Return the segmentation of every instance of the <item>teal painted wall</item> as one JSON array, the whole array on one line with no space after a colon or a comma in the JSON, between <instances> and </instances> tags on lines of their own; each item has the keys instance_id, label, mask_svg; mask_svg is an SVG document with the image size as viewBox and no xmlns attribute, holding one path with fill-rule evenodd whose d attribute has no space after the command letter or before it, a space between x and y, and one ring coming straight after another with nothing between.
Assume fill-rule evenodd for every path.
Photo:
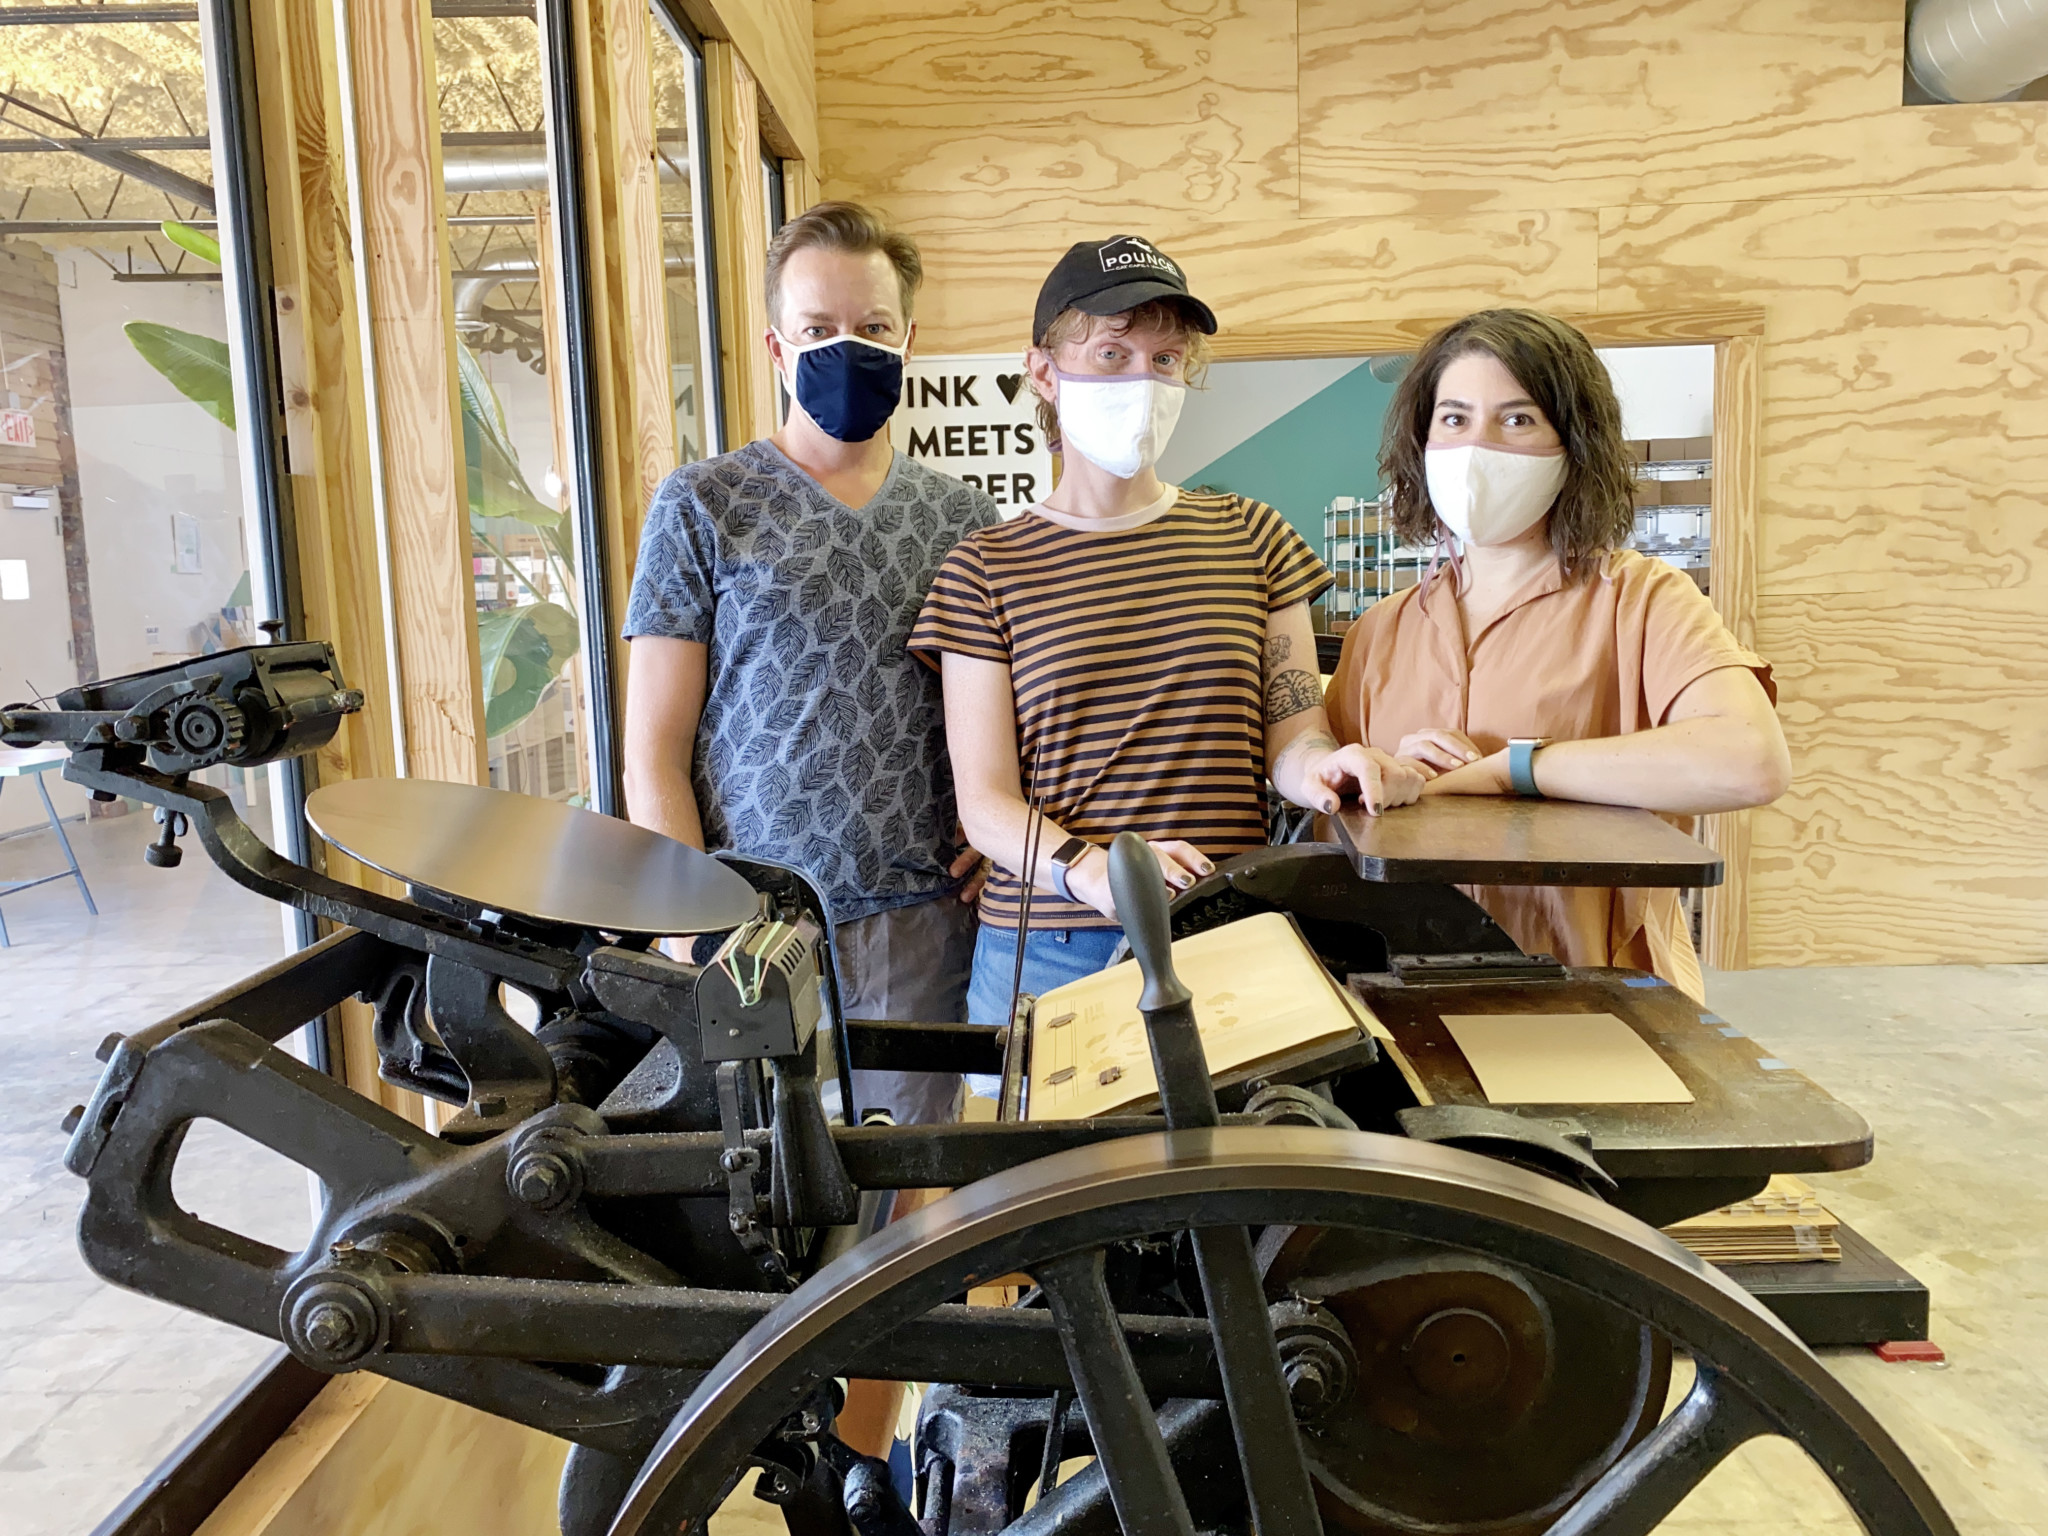
<instances>
[{"instance_id":1,"label":"teal painted wall","mask_svg":"<svg viewBox=\"0 0 2048 1536\"><path fill-rule=\"evenodd\" d=\"M1321 554L1323 508L1338 494L1372 498L1379 490L1377 462L1385 413L1396 386L1376 379L1362 359L1358 367L1224 454L1183 478L1184 484L1208 486L1252 497L1275 507Z\"/></svg>"}]
</instances>

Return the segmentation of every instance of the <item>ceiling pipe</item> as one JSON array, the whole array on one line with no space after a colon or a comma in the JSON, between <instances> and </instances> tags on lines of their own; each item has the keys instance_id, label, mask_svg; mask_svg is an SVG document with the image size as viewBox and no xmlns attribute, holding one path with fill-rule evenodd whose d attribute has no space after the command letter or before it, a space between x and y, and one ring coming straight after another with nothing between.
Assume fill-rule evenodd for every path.
<instances>
[{"instance_id":1,"label":"ceiling pipe","mask_svg":"<svg viewBox=\"0 0 2048 1536\"><path fill-rule=\"evenodd\" d=\"M529 255L507 253L484 258L475 267L456 273L452 283L455 330L468 336L488 330L493 323L483 315L483 305L490 294L507 283L536 280L538 273L537 261ZM671 253L665 257L665 270L669 272L689 271L693 263L683 255Z\"/></svg>"},{"instance_id":2,"label":"ceiling pipe","mask_svg":"<svg viewBox=\"0 0 2048 1536\"><path fill-rule=\"evenodd\" d=\"M1908 67L1914 81L1935 100L1952 103L1990 102L2008 98L2048 73L2048 0L1920 0L1908 23Z\"/></svg>"},{"instance_id":3,"label":"ceiling pipe","mask_svg":"<svg viewBox=\"0 0 2048 1536\"><path fill-rule=\"evenodd\" d=\"M538 141L530 145L476 144L459 145L443 144L443 188L448 195L503 192L541 192L548 188L548 161L544 145ZM663 182L687 178L683 162L666 153L658 157L658 175Z\"/></svg>"}]
</instances>

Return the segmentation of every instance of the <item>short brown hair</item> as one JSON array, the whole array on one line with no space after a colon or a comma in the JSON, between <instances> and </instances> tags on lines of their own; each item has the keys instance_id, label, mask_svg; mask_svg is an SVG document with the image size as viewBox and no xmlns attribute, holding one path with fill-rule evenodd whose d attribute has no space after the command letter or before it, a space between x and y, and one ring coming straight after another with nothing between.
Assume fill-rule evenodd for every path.
<instances>
[{"instance_id":1,"label":"short brown hair","mask_svg":"<svg viewBox=\"0 0 2048 1536\"><path fill-rule=\"evenodd\" d=\"M1548 314L1526 309L1498 309L1474 313L1439 330L1420 348L1389 405L1379 461L1382 478L1391 491L1393 525L1405 544L1422 548L1440 541L1444 532L1428 497L1424 456L1441 378L1451 361L1476 353L1491 355L1505 367L1554 426L1565 449L1566 479L1550 514L1550 542L1567 576L1577 578L1596 556L1625 545L1634 527L1634 464L1623 440L1620 409L1610 376L1588 339L1575 327Z\"/></svg>"},{"instance_id":2,"label":"short brown hair","mask_svg":"<svg viewBox=\"0 0 2048 1536\"><path fill-rule=\"evenodd\" d=\"M779 325L779 292L783 271L792 254L803 249L833 250L858 255L881 251L897 273L906 320L912 312L914 297L924 278L921 257L913 237L890 227L878 212L851 201L829 201L817 204L785 222L769 244L765 268L766 307L771 325Z\"/></svg>"},{"instance_id":3,"label":"short brown hair","mask_svg":"<svg viewBox=\"0 0 2048 1536\"><path fill-rule=\"evenodd\" d=\"M1122 335L1133 329L1177 330L1187 346L1184 376L1191 386L1198 385L1211 359L1208 338L1184 307L1172 298L1153 299L1112 317L1098 317L1070 307L1054 317L1033 344L1049 354L1058 347L1086 335L1094 319L1111 318L1113 334ZM1041 396L1035 396L1036 414L1047 446L1056 448L1060 437L1055 403Z\"/></svg>"}]
</instances>

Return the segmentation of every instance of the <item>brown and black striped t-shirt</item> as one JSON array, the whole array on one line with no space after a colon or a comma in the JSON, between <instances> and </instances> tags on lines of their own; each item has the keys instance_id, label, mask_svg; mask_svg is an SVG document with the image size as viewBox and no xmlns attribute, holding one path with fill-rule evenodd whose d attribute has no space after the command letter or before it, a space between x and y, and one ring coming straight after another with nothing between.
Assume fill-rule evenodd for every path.
<instances>
[{"instance_id":1,"label":"brown and black striped t-shirt","mask_svg":"<svg viewBox=\"0 0 2048 1536\"><path fill-rule=\"evenodd\" d=\"M1213 859L1248 850L1266 842L1262 659L1268 614L1320 595L1332 578L1302 537L1272 508L1239 496L1182 492L1166 510L1137 525L1078 531L1032 511L969 535L944 560L908 643L915 652L950 652L1009 664L1016 701L1021 781L1037 793L1045 813L1069 833L1102 844L1126 828L1152 839L1184 838ZM1100 913L1041 889L1032 897L1032 928L1112 927ZM1016 875L998 868L980 898L983 921L1015 923L1022 886Z\"/></svg>"}]
</instances>

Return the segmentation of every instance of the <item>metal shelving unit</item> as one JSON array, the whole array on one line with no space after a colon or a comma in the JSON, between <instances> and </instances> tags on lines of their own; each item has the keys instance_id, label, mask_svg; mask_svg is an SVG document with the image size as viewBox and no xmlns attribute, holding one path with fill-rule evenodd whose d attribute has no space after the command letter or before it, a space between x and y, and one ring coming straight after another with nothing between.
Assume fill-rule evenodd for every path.
<instances>
[{"instance_id":1,"label":"metal shelving unit","mask_svg":"<svg viewBox=\"0 0 2048 1536\"><path fill-rule=\"evenodd\" d=\"M1377 601L1415 584L1431 553L1402 546L1392 527L1384 493L1374 497L1335 497L1323 511L1323 558L1336 580L1323 605L1327 632L1339 633Z\"/></svg>"}]
</instances>

